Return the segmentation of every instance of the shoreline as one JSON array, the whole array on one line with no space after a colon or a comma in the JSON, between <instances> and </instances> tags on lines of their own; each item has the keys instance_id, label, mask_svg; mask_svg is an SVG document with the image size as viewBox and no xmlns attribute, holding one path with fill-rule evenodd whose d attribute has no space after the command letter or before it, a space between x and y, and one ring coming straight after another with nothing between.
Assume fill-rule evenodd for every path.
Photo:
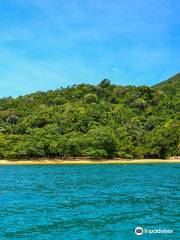
<instances>
[{"instance_id":1,"label":"shoreline","mask_svg":"<svg viewBox=\"0 0 180 240\"><path fill-rule=\"evenodd\" d=\"M96 164L148 164L171 163L180 163L180 160L178 159L135 159L131 160L123 159L104 159L100 160L86 159L78 160L80 159L68 160L61 160L57 159L51 160L45 159L47 160L0 160L0 166L5 165L75 165L91 164L89 165Z\"/></svg>"}]
</instances>

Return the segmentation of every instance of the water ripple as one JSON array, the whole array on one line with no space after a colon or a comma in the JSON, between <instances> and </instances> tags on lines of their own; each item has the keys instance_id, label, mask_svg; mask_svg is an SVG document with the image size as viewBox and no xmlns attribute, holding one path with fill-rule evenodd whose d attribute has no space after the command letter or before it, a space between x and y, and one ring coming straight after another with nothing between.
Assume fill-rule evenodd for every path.
<instances>
[{"instance_id":1,"label":"water ripple","mask_svg":"<svg viewBox=\"0 0 180 240\"><path fill-rule=\"evenodd\" d=\"M135 227L140 226L147 228L169 228L175 231L168 239L178 239L179 233L180 212L179 201L180 196L179 173L179 165L175 164L170 164L164 165L160 164L158 165L124 165L68 166L7 166L1 167L0 178L0 239L6 240L13 239L58 240L94 240L122 240L132 240L136 239L134 232ZM165 239L163 234L158 236L158 239Z\"/></svg>"}]
</instances>

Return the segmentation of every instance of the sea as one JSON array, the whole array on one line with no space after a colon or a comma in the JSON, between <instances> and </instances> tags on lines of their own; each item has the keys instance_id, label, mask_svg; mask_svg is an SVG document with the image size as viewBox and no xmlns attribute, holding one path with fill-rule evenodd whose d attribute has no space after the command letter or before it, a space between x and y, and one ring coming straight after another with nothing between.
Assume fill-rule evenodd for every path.
<instances>
[{"instance_id":1,"label":"sea","mask_svg":"<svg viewBox=\"0 0 180 240\"><path fill-rule=\"evenodd\" d=\"M0 166L0 240L14 240L18 239L29 240L106 240L163 239L171 240L173 239L180 240L180 164L146 164L136 165L100 164L98 165L41 165L25 166Z\"/></svg>"}]
</instances>

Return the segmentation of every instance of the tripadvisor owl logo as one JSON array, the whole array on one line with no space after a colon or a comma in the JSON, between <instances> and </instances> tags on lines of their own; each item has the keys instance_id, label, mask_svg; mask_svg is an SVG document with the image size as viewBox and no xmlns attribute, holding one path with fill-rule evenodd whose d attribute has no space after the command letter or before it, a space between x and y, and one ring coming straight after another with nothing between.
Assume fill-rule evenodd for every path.
<instances>
[{"instance_id":1,"label":"tripadvisor owl logo","mask_svg":"<svg viewBox=\"0 0 180 240\"><path fill-rule=\"evenodd\" d=\"M141 236L139 235L146 234L171 234L173 233L173 229L164 229L166 228L161 229L157 228L153 229L148 229L144 228L144 229L141 227L136 227L135 230L135 234Z\"/></svg>"},{"instance_id":2,"label":"tripadvisor owl logo","mask_svg":"<svg viewBox=\"0 0 180 240\"><path fill-rule=\"evenodd\" d=\"M143 228L139 227L136 227L135 232L136 235L142 235L143 233Z\"/></svg>"}]
</instances>

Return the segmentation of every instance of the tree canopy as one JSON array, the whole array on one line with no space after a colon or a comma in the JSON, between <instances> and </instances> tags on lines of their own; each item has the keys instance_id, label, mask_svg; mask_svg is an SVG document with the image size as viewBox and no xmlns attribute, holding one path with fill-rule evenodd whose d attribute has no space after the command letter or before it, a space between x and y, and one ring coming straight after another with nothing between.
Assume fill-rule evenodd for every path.
<instances>
[{"instance_id":1,"label":"tree canopy","mask_svg":"<svg viewBox=\"0 0 180 240\"><path fill-rule=\"evenodd\" d=\"M115 157L130 158L167 158L176 155L180 155L180 145L179 141L180 131L180 102L179 98L180 90L180 73L169 80L153 87L142 86L138 87L132 86L117 86L112 84L108 79L104 79L101 83L96 86L85 84L75 85L71 87L61 88L54 91L38 92L24 96L20 96L15 99L11 97L0 99L0 159L10 159L19 158L19 159L48 157L47 158L87 157L94 158L111 158Z\"/></svg>"}]
</instances>

